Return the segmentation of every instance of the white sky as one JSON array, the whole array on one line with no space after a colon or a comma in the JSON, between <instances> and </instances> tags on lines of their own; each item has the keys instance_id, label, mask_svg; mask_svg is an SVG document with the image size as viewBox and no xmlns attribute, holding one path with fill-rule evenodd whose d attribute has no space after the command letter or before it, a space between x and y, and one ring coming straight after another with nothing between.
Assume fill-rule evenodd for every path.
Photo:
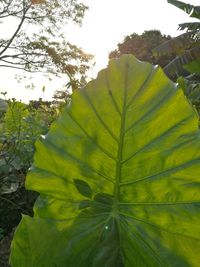
<instances>
[{"instance_id":1,"label":"white sky","mask_svg":"<svg viewBox=\"0 0 200 267\"><path fill-rule=\"evenodd\" d=\"M189 16L179 9L167 3L167 0L115 0L81 0L90 7L83 21L83 24L81 28L71 24L67 26L65 30L66 34L66 39L80 47L82 47L85 52L95 55L96 65L95 71L94 69L91 75L95 76L97 71L107 66L108 60L108 53L117 47L117 43L122 42L124 37L133 33L134 32L141 34L144 30L158 29L164 34L169 34L173 36L179 35L181 33L177 29L179 23L190 21ZM35 90L25 89L23 83L18 84L14 78L16 72L9 69L0 69L1 80L0 91L8 91L8 97L14 97L26 102L30 99L37 99L40 97L47 99L51 99L54 90L61 89L63 83L67 83L67 79L65 80L57 78L50 82L48 82L39 75L33 80L36 87ZM192 5L200 5L200 0L184 0ZM46 89L44 94L41 89L46 84Z\"/></svg>"}]
</instances>

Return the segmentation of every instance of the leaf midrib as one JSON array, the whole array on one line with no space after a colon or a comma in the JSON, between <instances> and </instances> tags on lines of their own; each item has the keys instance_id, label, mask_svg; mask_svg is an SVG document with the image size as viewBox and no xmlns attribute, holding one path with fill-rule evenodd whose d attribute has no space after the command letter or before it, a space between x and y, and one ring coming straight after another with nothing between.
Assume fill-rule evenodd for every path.
<instances>
[{"instance_id":1,"label":"leaf midrib","mask_svg":"<svg viewBox=\"0 0 200 267\"><path fill-rule=\"evenodd\" d=\"M116 166L115 182L114 191L114 205L118 205L117 204L120 200L120 195L121 171L122 162L123 152L124 139L125 129L126 110L127 94L128 75L128 70L129 66L127 63L125 66L125 70L124 89L124 95L122 112L121 119L120 133L118 147L117 159Z\"/></svg>"}]
</instances>

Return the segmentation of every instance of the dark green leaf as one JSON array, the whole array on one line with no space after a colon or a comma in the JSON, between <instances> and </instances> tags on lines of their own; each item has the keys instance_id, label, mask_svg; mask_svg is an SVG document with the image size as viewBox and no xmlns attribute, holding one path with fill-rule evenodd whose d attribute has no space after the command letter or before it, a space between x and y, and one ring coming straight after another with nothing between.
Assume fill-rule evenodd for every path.
<instances>
[{"instance_id":1,"label":"dark green leaf","mask_svg":"<svg viewBox=\"0 0 200 267\"><path fill-rule=\"evenodd\" d=\"M86 197L91 198L92 196L92 192L91 188L88 183L83 180L78 179L74 179L74 183L76 187L80 194L81 194Z\"/></svg>"}]
</instances>

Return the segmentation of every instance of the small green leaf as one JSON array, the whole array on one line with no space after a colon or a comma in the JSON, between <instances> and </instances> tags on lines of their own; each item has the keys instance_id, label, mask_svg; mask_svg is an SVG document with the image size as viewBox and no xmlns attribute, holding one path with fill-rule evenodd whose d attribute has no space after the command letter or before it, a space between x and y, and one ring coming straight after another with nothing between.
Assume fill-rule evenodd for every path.
<instances>
[{"instance_id":1,"label":"small green leaf","mask_svg":"<svg viewBox=\"0 0 200 267\"><path fill-rule=\"evenodd\" d=\"M86 197L91 198L92 196L92 190L87 182L84 181L79 179L74 179L74 182L76 187L80 194Z\"/></svg>"}]
</instances>

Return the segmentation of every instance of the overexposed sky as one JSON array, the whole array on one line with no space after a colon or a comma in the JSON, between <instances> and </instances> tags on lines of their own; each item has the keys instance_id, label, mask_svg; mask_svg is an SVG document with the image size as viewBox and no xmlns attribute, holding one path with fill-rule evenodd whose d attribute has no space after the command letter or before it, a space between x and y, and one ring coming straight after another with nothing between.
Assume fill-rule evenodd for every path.
<instances>
[{"instance_id":1,"label":"overexposed sky","mask_svg":"<svg viewBox=\"0 0 200 267\"><path fill-rule=\"evenodd\" d=\"M177 29L179 23L190 21L189 16L179 9L167 3L167 0L122 0L81 0L90 7L89 8L83 21L83 24L81 28L72 24L68 25L63 25L63 29L66 33L66 39L80 47L82 47L85 52L95 55L96 67L92 72L92 76L96 76L96 72L107 65L108 61L108 53L117 47L117 43L122 42L124 37L135 32L140 34L146 30L158 29L164 34L169 34L173 37L181 33ZM36 87L34 90L26 89L24 87L24 83L18 84L14 78L15 76L15 71L8 69L0 69L1 80L0 91L8 91L8 97L14 97L26 102L30 99L37 99L40 97L47 99L51 99L54 91L62 88L62 84L67 83L67 81L58 78L53 80L55 81L48 82L39 75L32 81ZM186 0L184 1L194 5L200 5L200 0ZM46 91L42 92L43 85L46 85ZM8 25L10 31L11 25Z\"/></svg>"}]
</instances>

